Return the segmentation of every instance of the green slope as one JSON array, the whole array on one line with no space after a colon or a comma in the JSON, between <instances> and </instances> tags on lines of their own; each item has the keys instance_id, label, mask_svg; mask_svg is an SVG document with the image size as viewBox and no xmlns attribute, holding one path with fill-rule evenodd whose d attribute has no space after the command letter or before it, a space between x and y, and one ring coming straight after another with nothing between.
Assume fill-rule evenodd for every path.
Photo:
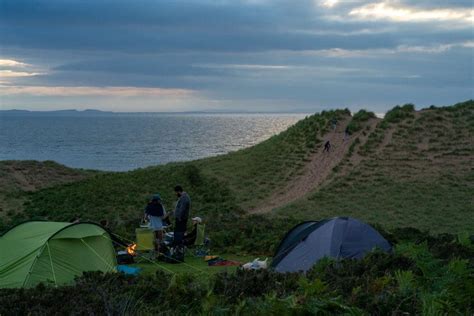
<instances>
[{"instance_id":1,"label":"green slope","mask_svg":"<svg viewBox=\"0 0 474 316\"><path fill-rule=\"evenodd\" d=\"M291 213L301 219L312 218L321 218L338 215L352 216L389 227L400 227L411 226L437 233L444 232L474 231L474 160L474 103L471 101L451 107L424 110L415 113L410 106L389 112L386 117L369 137L367 143L358 145L354 150L354 155L359 155L360 163L351 167L351 157L347 157L331 181L318 191L303 199L281 208L278 213L284 214Z\"/></svg>"},{"instance_id":2,"label":"green slope","mask_svg":"<svg viewBox=\"0 0 474 316\"><path fill-rule=\"evenodd\" d=\"M121 173L104 173L73 183L56 186L25 194L24 212L11 217L12 222L41 217L56 220L68 220L78 215L84 220L108 219L113 229L122 234L132 235L140 217L148 195L159 191L164 198L167 209L172 208L175 200L172 189L177 182L184 186L193 198L193 214L202 216L206 219L215 246L248 251L271 251L281 235L295 222L302 219L317 219L330 216L351 215L389 227L410 226L431 230L435 232L468 230L473 233L474 221L472 205L472 144L474 103L470 101L452 107L414 112L408 107L394 109L373 131L363 130L369 140L357 142L341 165L337 167L329 181L318 191L290 205L284 206L273 215L247 216L246 211L285 187L289 180L297 176L312 155L322 144L322 137L329 127L329 121L336 116L341 120L349 115L348 111L330 111L308 117L284 132L254 147L221 156L184 163L176 163ZM352 130L364 129L364 122L372 115L361 112L350 125ZM393 138L387 145L385 135L393 134Z\"/></svg>"},{"instance_id":3,"label":"green slope","mask_svg":"<svg viewBox=\"0 0 474 316\"><path fill-rule=\"evenodd\" d=\"M100 172L95 171L74 169L64 166L52 161L46 161L42 162L34 161L10 161L0 161L0 223L2 218L8 218L23 210L23 205L26 199L25 192L32 192L57 185L74 182L87 178Z\"/></svg>"}]
</instances>

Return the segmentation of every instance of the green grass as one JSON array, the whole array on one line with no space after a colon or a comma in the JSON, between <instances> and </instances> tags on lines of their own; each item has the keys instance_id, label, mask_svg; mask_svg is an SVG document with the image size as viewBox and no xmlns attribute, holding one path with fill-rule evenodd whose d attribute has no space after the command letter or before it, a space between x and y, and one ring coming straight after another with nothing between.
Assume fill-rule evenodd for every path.
<instances>
[{"instance_id":1,"label":"green grass","mask_svg":"<svg viewBox=\"0 0 474 316\"><path fill-rule=\"evenodd\" d=\"M473 188L457 184L462 181L465 183L474 181L474 174L472 174L452 180L440 178L436 180L423 182L410 180L404 181L397 181L384 175L377 175L367 180L362 174L352 174L335 182L307 198L286 206L279 210L278 214L292 213L292 215L301 220L313 219L317 220L337 216L349 216L361 219L370 223L378 223L387 228L406 227L414 227L434 233L448 233L464 231L474 233L473 204L472 198Z\"/></svg>"},{"instance_id":2,"label":"green grass","mask_svg":"<svg viewBox=\"0 0 474 316\"><path fill-rule=\"evenodd\" d=\"M184 263L176 264L167 263L159 261L152 262L148 259L138 257L135 262L138 262L130 266L142 268L140 274L145 275L155 275L157 271L161 271L167 273L182 274L187 273L202 277L208 277L223 272L233 273L238 268L235 266L231 266L227 267L223 266L208 266L207 262L202 257L198 257L191 255L187 255ZM227 260L237 261L244 264L256 258L252 256L244 256L233 254L223 254L218 256ZM264 260L264 258L260 258L260 260Z\"/></svg>"}]
</instances>

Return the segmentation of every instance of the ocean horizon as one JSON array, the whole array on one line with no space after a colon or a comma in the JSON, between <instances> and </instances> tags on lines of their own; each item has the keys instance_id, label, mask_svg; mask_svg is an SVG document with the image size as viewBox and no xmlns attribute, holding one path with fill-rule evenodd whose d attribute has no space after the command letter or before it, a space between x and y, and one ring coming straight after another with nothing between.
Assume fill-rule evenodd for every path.
<instances>
[{"instance_id":1,"label":"ocean horizon","mask_svg":"<svg viewBox=\"0 0 474 316\"><path fill-rule=\"evenodd\" d=\"M252 146L269 138L285 130L309 113L227 113L205 112L166 113L135 112L137 113L102 112L98 115L81 115L85 111L76 111L76 114L60 115L56 112L43 113L39 115L35 112L26 112L21 115L6 115L4 110L0 116L0 160L52 160L70 167L111 171L125 171L173 162L194 160L223 154Z\"/></svg>"}]
</instances>

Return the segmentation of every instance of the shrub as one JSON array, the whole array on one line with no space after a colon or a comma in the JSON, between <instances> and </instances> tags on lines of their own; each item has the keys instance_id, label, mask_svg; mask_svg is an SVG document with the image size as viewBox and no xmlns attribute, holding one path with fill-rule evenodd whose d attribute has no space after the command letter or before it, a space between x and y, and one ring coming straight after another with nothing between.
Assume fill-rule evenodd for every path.
<instances>
[{"instance_id":1,"label":"shrub","mask_svg":"<svg viewBox=\"0 0 474 316\"><path fill-rule=\"evenodd\" d=\"M414 118L413 113L415 109L413 104L406 104L402 106L396 105L398 106L396 106L385 114L384 118L384 122L391 123L398 123L408 118Z\"/></svg>"},{"instance_id":2,"label":"shrub","mask_svg":"<svg viewBox=\"0 0 474 316\"><path fill-rule=\"evenodd\" d=\"M351 121L347 126L349 133L353 133L358 131L362 129L363 125L363 123L367 121L372 118L376 117L374 113L363 109L361 109L352 117Z\"/></svg>"}]
</instances>

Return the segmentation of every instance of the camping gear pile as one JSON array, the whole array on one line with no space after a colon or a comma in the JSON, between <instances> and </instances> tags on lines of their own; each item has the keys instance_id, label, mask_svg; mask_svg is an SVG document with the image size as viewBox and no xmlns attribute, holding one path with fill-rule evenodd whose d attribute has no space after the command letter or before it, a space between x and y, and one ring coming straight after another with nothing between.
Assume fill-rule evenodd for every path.
<instances>
[{"instance_id":1,"label":"camping gear pile","mask_svg":"<svg viewBox=\"0 0 474 316\"><path fill-rule=\"evenodd\" d=\"M256 270L267 269L268 265L268 258L267 258L264 260L258 260L261 258L259 258L254 259L254 260L243 265L242 268L245 270Z\"/></svg>"},{"instance_id":2,"label":"camping gear pile","mask_svg":"<svg viewBox=\"0 0 474 316\"><path fill-rule=\"evenodd\" d=\"M122 264L132 264L135 262L134 257L134 255L128 251L123 251L123 250L117 252L117 262L119 265Z\"/></svg>"},{"instance_id":3,"label":"camping gear pile","mask_svg":"<svg viewBox=\"0 0 474 316\"><path fill-rule=\"evenodd\" d=\"M94 271L111 272L116 271L116 256L110 235L104 228L97 224L84 222L79 223L36 221L28 221L13 227L0 238L0 288L33 287L40 283L51 284L55 286L71 284L76 277L87 271Z\"/></svg>"},{"instance_id":4,"label":"camping gear pile","mask_svg":"<svg viewBox=\"0 0 474 316\"><path fill-rule=\"evenodd\" d=\"M240 266L241 264L240 262L231 260L228 260L218 256L209 256L209 255L204 257L204 260L207 262L208 266L216 266L214 267L221 266Z\"/></svg>"},{"instance_id":5,"label":"camping gear pile","mask_svg":"<svg viewBox=\"0 0 474 316\"><path fill-rule=\"evenodd\" d=\"M391 251L391 244L381 236L374 228L367 224L353 218L345 217L338 217L321 221L312 221L304 222L296 226L288 232L281 242L274 256L271 266L276 272L305 272L312 268L322 257L327 257L336 259L351 258L359 259L374 248L378 248L387 252Z\"/></svg>"}]
</instances>

